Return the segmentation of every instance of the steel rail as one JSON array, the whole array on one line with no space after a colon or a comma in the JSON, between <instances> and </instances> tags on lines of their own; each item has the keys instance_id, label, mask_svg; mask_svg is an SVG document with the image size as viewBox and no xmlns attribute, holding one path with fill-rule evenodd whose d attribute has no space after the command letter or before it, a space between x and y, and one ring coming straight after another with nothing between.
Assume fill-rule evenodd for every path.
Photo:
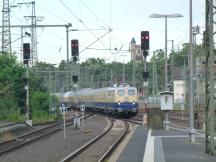
<instances>
[{"instance_id":1,"label":"steel rail","mask_svg":"<svg viewBox=\"0 0 216 162\"><path fill-rule=\"evenodd\" d=\"M70 162L72 160L88 148L104 136L112 129L113 125L113 120L111 118L107 118L109 119L111 123L108 129L100 134L94 138L92 139L84 145L72 153L70 154L60 161L61 162Z\"/></svg>"},{"instance_id":2,"label":"steel rail","mask_svg":"<svg viewBox=\"0 0 216 162\"><path fill-rule=\"evenodd\" d=\"M121 135L115 142L105 153L97 162L102 162L109 158L110 156L120 143L124 138L128 132L129 128L129 125L127 120L124 120L125 125L125 129L123 133Z\"/></svg>"},{"instance_id":3,"label":"steel rail","mask_svg":"<svg viewBox=\"0 0 216 162\"><path fill-rule=\"evenodd\" d=\"M60 121L44 128L27 133L23 135L7 141L3 142L0 143L0 156L6 153L8 153L12 151L22 147L26 145L36 141L44 137L48 136L57 132L61 130L62 130L61 125L63 122L64 121ZM66 127L71 126L73 123L73 119L71 119L69 123L66 124ZM90 115L84 117L84 119L85 119L93 115L94 114L90 114Z\"/></svg>"}]
</instances>

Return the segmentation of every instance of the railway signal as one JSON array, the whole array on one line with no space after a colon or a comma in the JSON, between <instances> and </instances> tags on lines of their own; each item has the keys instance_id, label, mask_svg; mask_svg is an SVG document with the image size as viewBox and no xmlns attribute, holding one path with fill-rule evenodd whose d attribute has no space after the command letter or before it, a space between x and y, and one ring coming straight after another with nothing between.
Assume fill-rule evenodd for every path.
<instances>
[{"instance_id":1,"label":"railway signal","mask_svg":"<svg viewBox=\"0 0 216 162\"><path fill-rule=\"evenodd\" d=\"M149 77L149 72L145 72L147 71L143 72L143 76L145 83Z\"/></svg>"},{"instance_id":2,"label":"railway signal","mask_svg":"<svg viewBox=\"0 0 216 162\"><path fill-rule=\"evenodd\" d=\"M144 51L149 50L149 31L141 31L141 50L146 50Z\"/></svg>"},{"instance_id":3,"label":"railway signal","mask_svg":"<svg viewBox=\"0 0 216 162\"><path fill-rule=\"evenodd\" d=\"M30 58L30 43L23 43L23 62L24 64L28 64L28 62Z\"/></svg>"},{"instance_id":4,"label":"railway signal","mask_svg":"<svg viewBox=\"0 0 216 162\"><path fill-rule=\"evenodd\" d=\"M144 50L143 52L143 56L146 58L148 55L148 51Z\"/></svg>"},{"instance_id":5,"label":"railway signal","mask_svg":"<svg viewBox=\"0 0 216 162\"><path fill-rule=\"evenodd\" d=\"M77 75L73 75L72 78L74 83L76 84L78 81L78 76Z\"/></svg>"},{"instance_id":6,"label":"railway signal","mask_svg":"<svg viewBox=\"0 0 216 162\"><path fill-rule=\"evenodd\" d=\"M71 40L71 49L72 57L73 57L76 56L74 57L79 56L79 44L77 39L73 39L75 40Z\"/></svg>"}]
</instances>

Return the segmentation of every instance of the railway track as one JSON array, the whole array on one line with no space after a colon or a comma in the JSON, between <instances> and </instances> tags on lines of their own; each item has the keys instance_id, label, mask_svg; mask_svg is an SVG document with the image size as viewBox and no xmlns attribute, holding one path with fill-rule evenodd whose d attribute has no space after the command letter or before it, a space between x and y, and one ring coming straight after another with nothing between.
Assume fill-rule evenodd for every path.
<instances>
[{"instance_id":1,"label":"railway track","mask_svg":"<svg viewBox=\"0 0 216 162\"><path fill-rule=\"evenodd\" d=\"M121 136L115 141L115 142L106 152L98 161L98 162L102 162L109 158L110 156L118 145L123 139L126 135L129 129L129 125L127 121L125 119L124 123L125 121L125 129Z\"/></svg>"},{"instance_id":2,"label":"railway track","mask_svg":"<svg viewBox=\"0 0 216 162\"><path fill-rule=\"evenodd\" d=\"M0 129L9 128L7 127L15 126L21 124L26 124L23 122L19 122L21 123L13 123L7 124L3 126L0 126Z\"/></svg>"},{"instance_id":3,"label":"railway track","mask_svg":"<svg viewBox=\"0 0 216 162\"><path fill-rule=\"evenodd\" d=\"M4 154L24 146L41 138L50 135L51 133L58 132L56 131L60 130L60 126L62 122L58 122L58 123L53 124L49 126L29 133L27 133L21 136L4 142L0 143L0 155Z\"/></svg>"},{"instance_id":4,"label":"railway track","mask_svg":"<svg viewBox=\"0 0 216 162\"><path fill-rule=\"evenodd\" d=\"M48 126L44 128L34 131L30 132L16 138L0 143L0 156L6 153L8 153L12 151L22 147L38 140L42 138L47 137L50 135L59 131L62 130L63 124L62 126L63 122L64 121L60 121L60 122L55 123ZM66 123L66 127L71 126L73 123L73 118ZM85 115L84 119L89 117L94 114L91 114L86 116Z\"/></svg>"},{"instance_id":5,"label":"railway track","mask_svg":"<svg viewBox=\"0 0 216 162\"><path fill-rule=\"evenodd\" d=\"M124 130L118 136L111 145L104 146L106 143L107 145L107 139L108 139L113 136L113 129L114 123L113 119L109 118L108 118L110 122L110 126L103 132L91 140L83 146L78 149L60 161L62 162L81 161L83 161L82 157L84 157L89 161L96 161L100 162L104 161L110 156L117 146L127 133L129 128L129 125L127 121L123 121L124 123ZM101 146L106 147L105 151L100 151L104 149L102 148L101 147ZM94 150L100 150L99 153L95 153ZM90 159L87 158L89 157Z\"/></svg>"},{"instance_id":6,"label":"railway track","mask_svg":"<svg viewBox=\"0 0 216 162\"><path fill-rule=\"evenodd\" d=\"M141 125L142 125L142 121L141 120L131 119L125 119L125 121L136 124Z\"/></svg>"}]
</instances>

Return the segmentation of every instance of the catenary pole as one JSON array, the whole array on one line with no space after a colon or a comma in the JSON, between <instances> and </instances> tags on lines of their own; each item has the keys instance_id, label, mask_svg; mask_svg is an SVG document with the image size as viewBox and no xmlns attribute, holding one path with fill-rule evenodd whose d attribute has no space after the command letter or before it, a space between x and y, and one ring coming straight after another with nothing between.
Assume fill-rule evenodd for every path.
<instances>
[{"instance_id":1,"label":"catenary pole","mask_svg":"<svg viewBox=\"0 0 216 162\"><path fill-rule=\"evenodd\" d=\"M189 32L190 30L189 35L189 42L190 40L189 45L189 77L190 75L189 80L189 101L190 117L190 133L189 131L190 142L193 143L195 142L194 125L194 105L193 100L194 102L193 95L193 76L194 72L193 65L193 47L192 40L193 42L192 37L192 0L190 0L189 3Z\"/></svg>"}]
</instances>

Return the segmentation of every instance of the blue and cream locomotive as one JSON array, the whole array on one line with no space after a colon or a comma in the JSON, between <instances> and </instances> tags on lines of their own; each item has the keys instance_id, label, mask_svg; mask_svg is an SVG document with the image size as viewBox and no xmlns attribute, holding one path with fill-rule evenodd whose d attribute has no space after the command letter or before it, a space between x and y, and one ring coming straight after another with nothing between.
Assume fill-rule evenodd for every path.
<instances>
[{"instance_id":1,"label":"blue and cream locomotive","mask_svg":"<svg viewBox=\"0 0 216 162\"><path fill-rule=\"evenodd\" d=\"M68 107L76 108L76 107L80 108L82 106L80 105L85 105L86 112L87 111L102 112L116 116L120 116L129 117L136 115L138 111L137 94L137 90L135 87L125 86L119 85L121 86L114 85L113 87L109 87L97 89L88 88L79 90L77 91L70 91L63 94L60 98L61 102L67 103Z\"/></svg>"}]
</instances>

